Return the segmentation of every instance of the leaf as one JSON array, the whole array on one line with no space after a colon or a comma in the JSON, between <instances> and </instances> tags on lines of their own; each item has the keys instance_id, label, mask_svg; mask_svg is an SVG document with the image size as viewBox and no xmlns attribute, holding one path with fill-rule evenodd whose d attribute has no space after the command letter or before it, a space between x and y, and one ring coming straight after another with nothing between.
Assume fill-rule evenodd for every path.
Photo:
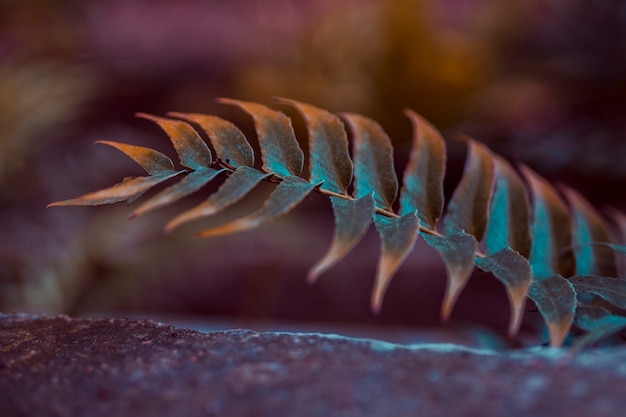
<instances>
[{"instance_id":1,"label":"leaf","mask_svg":"<svg viewBox=\"0 0 626 417\"><path fill-rule=\"evenodd\" d=\"M576 309L576 314L575 316L574 325L584 330L592 330L597 326L597 322L606 317L611 315L610 311L602 307L595 306L579 305Z\"/></svg>"},{"instance_id":2,"label":"leaf","mask_svg":"<svg viewBox=\"0 0 626 417\"><path fill-rule=\"evenodd\" d=\"M557 274L567 277L572 276L575 272L575 261L572 251L567 249L572 245L572 224L569 212L563 201L554 188L544 179L526 166L520 166L521 171L529 184L533 201L533 220L531 228L532 244L529 258L535 279L541 279Z\"/></svg>"},{"instance_id":3,"label":"leaf","mask_svg":"<svg viewBox=\"0 0 626 417\"><path fill-rule=\"evenodd\" d=\"M400 214L405 215L417 210L420 221L433 230L441 214L443 205L443 179L445 174L446 152L445 142L438 131L428 122L420 116L412 111L406 109L405 114L412 120L414 132L413 143L409 161L404 172L403 183L400 200Z\"/></svg>"},{"instance_id":4,"label":"leaf","mask_svg":"<svg viewBox=\"0 0 626 417\"><path fill-rule=\"evenodd\" d=\"M614 253L606 248L590 245L595 242L609 242L612 240L604 221L585 198L571 188L562 186L562 189L570 205L574 218L574 243L576 263L576 275L588 275L617 276L617 267Z\"/></svg>"},{"instance_id":5,"label":"leaf","mask_svg":"<svg viewBox=\"0 0 626 417\"><path fill-rule=\"evenodd\" d=\"M526 259L529 255L531 246L529 218L530 206L527 191L521 179L515 172L509 163L500 157L494 155L495 169L495 186L491 204L488 224L485 239L486 254L495 254L507 248L513 249Z\"/></svg>"},{"instance_id":6,"label":"leaf","mask_svg":"<svg viewBox=\"0 0 626 417\"><path fill-rule=\"evenodd\" d=\"M163 154L155 150L145 147L125 144L112 141L97 141L96 144L104 144L115 148L121 151L138 163L148 174L155 175L170 171L174 171L175 169L174 165L170 158Z\"/></svg>"},{"instance_id":7,"label":"leaf","mask_svg":"<svg viewBox=\"0 0 626 417\"><path fill-rule=\"evenodd\" d=\"M550 345L553 347L561 347L569 330L573 322L576 308L576 293L572 284L566 279L559 275L553 275L537 281L533 281L529 289L528 295L535 303L548 327L550 338Z\"/></svg>"},{"instance_id":8,"label":"leaf","mask_svg":"<svg viewBox=\"0 0 626 417\"><path fill-rule=\"evenodd\" d=\"M374 216L374 222L381 239L381 254L378 265L374 288L372 293L371 304L372 311L376 314L380 312L384 295L394 275L409 254L413 249L418 236L420 224L419 217L413 212L402 216L398 218L392 218L384 216L378 214Z\"/></svg>"},{"instance_id":9,"label":"leaf","mask_svg":"<svg viewBox=\"0 0 626 417\"><path fill-rule=\"evenodd\" d=\"M233 167L247 166L252 167L254 164L254 154L252 148L242 132L232 123L217 116L192 113L185 113L169 112L168 116L176 117L191 122L196 123L209 137L218 157Z\"/></svg>"},{"instance_id":10,"label":"leaf","mask_svg":"<svg viewBox=\"0 0 626 417\"><path fill-rule=\"evenodd\" d=\"M518 333L529 288L532 281L532 274L530 265L527 259L523 257L520 253L509 248L505 248L495 254L481 258L477 257L475 260L477 266L485 271L490 272L506 286L508 298L511 305L511 318L509 328L509 336L513 336Z\"/></svg>"},{"instance_id":11,"label":"leaf","mask_svg":"<svg viewBox=\"0 0 626 417\"><path fill-rule=\"evenodd\" d=\"M142 177L127 178L121 183L105 189L86 194L80 197L52 203L47 207L60 206L92 206L110 204L133 199L142 195L151 188L158 184L184 172L185 171L174 171L174 166L172 162L168 157L157 151L148 148L108 141L100 141L96 143L102 143L117 148L131 158L146 170L152 176Z\"/></svg>"},{"instance_id":12,"label":"leaf","mask_svg":"<svg viewBox=\"0 0 626 417\"><path fill-rule=\"evenodd\" d=\"M621 331L626 328L626 317L614 315L610 315L602 318L595 322L590 332L576 341L571 350L573 355L575 354L583 349L596 343L601 340L613 335Z\"/></svg>"},{"instance_id":13,"label":"leaf","mask_svg":"<svg viewBox=\"0 0 626 417\"><path fill-rule=\"evenodd\" d=\"M210 168L202 167L188 175L178 182L167 188L138 207L130 216L130 218L135 218L156 209L173 203L189 195L198 190L226 170L222 169L218 170Z\"/></svg>"},{"instance_id":14,"label":"leaf","mask_svg":"<svg viewBox=\"0 0 626 417\"><path fill-rule=\"evenodd\" d=\"M422 236L428 244L438 250L442 257L446 267L448 280L447 287L442 306L441 316L444 321L448 321L455 303L460 293L465 286L469 277L473 270L475 253L478 243L474 237L462 231L446 236L440 236L423 233Z\"/></svg>"},{"instance_id":15,"label":"leaf","mask_svg":"<svg viewBox=\"0 0 626 417\"><path fill-rule=\"evenodd\" d=\"M626 279L622 279L610 277L596 276L591 275L589 276L578 276L570 277L569 280L574 286L577 291L582 292L588 292L599 296L614 305L622 309L626 309Z\"/></svg>"},{"instance_id":16,"label":"leaf","mask_svg":"<svg viewBox=\"0 0 626 417\"><path fill-rule=\"evenodd\" d=\"M307 279L309 283L314 283L322 273L329 269L347 255L362 238L372 222L375 208L374 201L371 195L366 196L356 200L334 197L330 197L332 205L335 222L335 229L333 239L331 245L326 253L309 271Z\"/></svg>"},{"instance_id":17,"label":"leaf","mask_svg":"<svg viewBox=\"0 0 626 417\"><path fill-rule=\"evenodd\" d=\"M454 192L449 203L444 220L444 227L445 235L450 235L462 231L470 234L480 243L486 228L489 212L489 204L493 187L494 169L494 163L490 152L485 146L469 139L468 155L463 177Z\"/></svg>"},{"instance_id":18,"label":"leaf","mask_svg":"<svg viewBox=\"0 0 626 417\"><path fill-rule=\"evenodd\" d=\"M310 178L311 183L323 182L322 188L346 196L348 187L352 179L352 162L349 155L347 135L343 125L339 118L331 113L313 106L293 100L280 98L275 100L281 103L288 104L296 108L302 115L306 121L309 139L309 150L311 171Z\"/></svg>"},{"instance_id":19,"label":"leaf","mask_svg":"<svg viewBox=\"0 0 626 417\"><path fill-rule=\"evenodd\" d=\"M165 228L166 233L184 224L202 218L208 217L232 205L244 197L264 179L272 175L268 173L263 173L253 168L245 166L240 166L229 176L216 192L211 195L207 200L193 208L182 213L170 221Z\"/></svg>"},{"instance_id":20,"label":"leaf","mask_svg":"<svg viewBox=\"0 0 626 417\"><path fill-rule=\"evenodd\" d=\"M311 184L301 178L293 176L285 177L278 185L277 188L273 191L260 209L251 214L220 226L199 232L197 236L205 237L229 234L251 229L259 226L289 212L296 206L314 189L320 184Z\"/></svg>"},{"instance_id":21,"label":"leaf","mask_svg":"<svg viewBox=\"0 0 626 417\"><path fill-rule=\"evenodd\" d=\"M389 138L378 123L366 117L356 114L341 114L342 118L347 122L353 132L355 197L361 198L372 193L377 206L389 211L392 211L392 204L397 194L398 184L394 169L393 152Z\"/></svg>"},{"instance_id":22,"label":"leaf","mask_svg":"<svg viewBox=\"0 0 626 417\"><path fill-rule=\"evenodd\" d=\"M182 121L172 120L143 113L137 113L138 117L157 123L169 137L178 155L180 161L182 165L193 170L197 170L203 167L210 167L212 163L212 158L211 153L207 145L193 128L188 124Z\"/></svg>"},{"instance_id":23,"label":"leaf","mask_svg":"<svg viewBox=\"0 0 626 417\"><path fill-rule=\"evenodd\" d=\"M218 102L238 106L253 117L258 137L263 163L263 170L277 175L282 178L299 175L303 169L304 155L295 137L290 119L282 113L259 104L248 102L222 98Z\"/></svg>"}]
</instances>

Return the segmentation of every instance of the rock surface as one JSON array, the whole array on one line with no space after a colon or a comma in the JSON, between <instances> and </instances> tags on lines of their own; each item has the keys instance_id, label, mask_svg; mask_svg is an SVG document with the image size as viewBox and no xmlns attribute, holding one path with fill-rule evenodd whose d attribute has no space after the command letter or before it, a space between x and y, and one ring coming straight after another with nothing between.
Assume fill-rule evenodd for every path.
<instances>
[{"instance_id":1,"label":"rock surface","mask_svg":"<svg viewBox=\"0 0 626 417\"><path fill-rule=\"evenodd\" d=\"M318 334L260 333L244 330L205 333L173 327L152 321L121 319L73 319L63 316L0 315L0 417L73 416L273 416L383 416L461 416L494 417L623 416L626 409L626 348L613 348L584 352L574 358L562 350L492 352L443 344L405 346L370 340Z\"/></svg>"}]
</instances>

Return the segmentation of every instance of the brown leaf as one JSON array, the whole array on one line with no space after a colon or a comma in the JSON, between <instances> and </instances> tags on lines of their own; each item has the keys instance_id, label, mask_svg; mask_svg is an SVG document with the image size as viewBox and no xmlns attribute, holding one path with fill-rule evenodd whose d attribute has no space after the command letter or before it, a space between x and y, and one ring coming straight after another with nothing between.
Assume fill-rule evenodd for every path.
<instances>
[{"instance_id":1,"label":"brown leaf","mask_svg":"<svg viewBox=\"0 0 626 417\"><path fill-rule=\"evenodd\" d=\"M148 200L135 210L130 216L130 218L135 218L161 207L171 204L195 192L222 173L225 169L217 170L210 168L201 168L189 174L178 182L165 189L158 194Z\"/></svg>"},{"instance_id":2,"label":"brown leaf","mask_svg":"<svg viewBox=\"0 0 626 417\"><path fill-rule=\"evenodd\" d=\"M446 236L431 235L423 233L422 236L428 244L438 250L444 261L446 267L448 280L445 296L442 305L441 316L444 321L448 321L453 308L460 293L465 286L474 268L474 258L478 243L474 237L460 230L459 232Z\"/></svg>"},{"instance_id":3,"label":"brown leaf","mask_svg":"<svg viewBox=\"0 0 626 417\"><path fill-rule=\"evenodd\" d=\"M192 113L185 113L169 112L168 116L176 117L191 122L196 123L209 137L218 157L232 166L236 168L240 166L254 166L254 154L252 148L241 131L232 123L217 116Z\"/></svg>"},{"instance_id":4,"label":"brown leaf","mask_svg":"<svg viewBox=\"0 0 626 417\"><path fill-rule=\"evenodd\" d=\"M575 272L575 259L571 250L572 240L572 221L567 207L555 189L548 182L526 166L520 166L521 171L529 184L533 201L533 220L531 228L532 242L530 259L534 279L545 278L558 274L565 277L572 276Z\"/></svg>"},{"instance_id":5,"label":"brown leaf","mask_svg":"<svg viewBox=\"0 0 626 417\"><path fill-rule=\"evenodd\" d=\"M532 281L532 274L530 265L527 259L517 252L509 248L506 248L490 256L476 258L475 262L477 266L485 271L490 272L505 285L511 308L511 316L509 328L509 336L513 336L518 333L524 309L529 287Z\"/></svg>"},{"instance_id":6,"label":"brown leaf","mask_svg":"<svg viewBox=\"0 0 626 417\"><path fill-rule=\"evenodd\" d=\"M155 150L149 148L121 143L112 141L97 141L98 144L104 144L115 148L121 151L138 163L145 171L151 175L159 174L165 171L171 171L175 170L174 164L169 157Z\"/></svg>"},{"instance_id":7,"label":"brown leaf","mask_svg":"<svg viewBox=\"0 0 626 417\"><path fill-rule=\"evenodd\" d=\"M405 114L410 118L413 124L413 143L409 161L404 171L403 184L400 199L400 214L413 213L416 209L421 222L433 230L442 212L444 198L443 193L443 179L445 174L446 152L446 146L440 134L431 124L416 113L406 109Z\"/></svg>"},{"instance_id":8,"label":"brown leaf","mask_svg":"<svg viewBox=\"0 0 626 417\"><path fill-rule=\"evenodd\" d=\"M181 164L184 166L193 170L197 170L203 167L210 167L212 162L211 152L206 144L194 129L188 124L182 121L168 119L143 113L137 113L138 117L157 123L169 137L178 155Z\"/></svg>"},{"instance_id":9,"label":"brown leaf","mask_svg":"<svg viewBox=\"0 0 626 417\"><path fill-rule=\"evenodd\" d=\"M485 239L485 243L487 254L495 254L506 248L510 248L518 252L521 256L528 258L531 246L530 229L530 204L527 190L521 179L506 160L498 156L494 155L496 171L496 177L494 191L490 208L490 214Z\"/></svg>"},{"instance_id":10,"label":"brown leaf","mask_svg":"<svg viewBox=\"0 0 626 417\"><path fill-rule=\"evenodd\" d=\"M307 279L309 283L315 282L319 276L346 256L363 237L372 222L375 208L374 201L371 195L366 196L356 200L334 197L330 197L332 205L335 222L335 229L333 239L331 245L326 253L309 271Z\"/></svg>"},{"instance_id":11,"label":"brown leaf","mask_svg":"<svg viewBox=\"0 0 626 417\"><path fill-rule=\"evenodd\" d=\"M494 162L490 152L487 147L472 140L468 141L468 155L463 177L454 192L449 203L444 220L444 229L447 236L462 230L471 235L480 243L487 225L489 210L489 204L493 187L494 171Z\"/></svg>"},{"instance_id":12,"label":"brown leaf","mask_svg":"<svg viewBox=\"0 0 626 417\"><path fill-rule=\"evenodd\" d=\"M569 187L560 186L570 205L574 220L574 243L576 263L576 275L597 275L615 277L617 276L617 269L616 260L613 251L605 247L589 245L596 242L602 242L611 243L612 239L608 231L607 224L587 200L578 193Z\"/></svg>"},{"instance_id":13,"label":"brown leaf","mask_svg":"<svg viewBox=\"0 0 626 417\"><path fill-rule=\"evenodd\" d=\"M296 176L300 174L303 168L304 160L304 155L295 137L290 119L282 113L271 109L265 106L255 103L222 98L218 102L238 106L253 117L258 137L263 163L263 170L281 177Z\"/></svg>"},{"instance_id":14,"label":"brown leaf","mask_svg":"<svg viewBox=\"0 0 626 417\"><path fill-rule=\"evenodd\" d=\"M245 166L239 166L225 181L216 192L212 194L208 199L195 207L182 213L169 222L165 227L165 231L169 232L183 224L202 218L208 217L215 214L242 199L264 179L272 175L268 173L263 173L253 168Z\"/></svg>"},{"instance_id":15,"label":"brown leaf","mask_svg":"<svg viewBox=\"0 0 626 417\"><path fill-rule=\"evenodd\" d=\"M572 284L566 279L559 275L552 275L552 276L533 281L529 289L528 295L535 303L546 323L549 331L550 339L550 345L553 347L561 347L569 330L573 322L576 308L576 293Z\"/></svg>"},{"instance_id":16,"label":"brown leaf","mask_svg":"<svg viewBox=\"0 0 626 417\"><path fill-rule=\"evenodd\" d=\"M413 249L419 233L420 221L415 212L396 218L392 218L376 214L374 220L375 225L381 239L381 255L379 259L374 287L371 299L371 309L376 315L380 312L384 295L394 275L409 254Z\"/></svg>"},{"instance_id":17,"label":"brown leaf","mask_svg":"<svg viewBox=\"0 0 626 417\"><path fill-rule=\"evenodd\" d=\"M296 206L312 191L320 184L311 184L302 178L294 176L290 176L283 179L276 188L270 195L261 208L251 214L220 226L199 232L197 236L205 237L229 234L251 229L259 226L289 212Z\"/></svg>"},{"instance_id":18,"label":"brown leaf","mask_svg":"<svg viewBox=\"0 0 626 417\"><path fill-rule=\"evenodd\" d=\"M393 151L390 139L379 124L369 118L356 114L341 114L342 118L347 122L353 132L355 197L360 198L372 193L377 206L389 211L392 211L392 204L396 196L398 187L398 181L394 170Z\"/></svg>"},{"instance_id":19,"label":"brown leaf","mask_svg":"<svg viewBox=\"0 0 626 417\"><path fill-rule=\"evenodd\" d=\"M345 195L352 179L352 162L349 156L347 134L341 121L338 117L331 113L311 105L288 99L280 98L278 102L291 105L299 111L306 120L309 140L309 151L311 171L310 178L311 183L323 182L322 188L337 193Z\"/></svg>"}]
</instances>

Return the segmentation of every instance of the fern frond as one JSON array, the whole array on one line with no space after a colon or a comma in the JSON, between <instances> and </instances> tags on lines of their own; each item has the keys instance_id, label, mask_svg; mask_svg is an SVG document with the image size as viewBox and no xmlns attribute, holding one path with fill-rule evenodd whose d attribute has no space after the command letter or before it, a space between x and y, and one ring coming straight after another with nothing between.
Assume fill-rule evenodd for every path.
<instances>
[{"instance_id":1,"label":"fern frond","mask_svg":"<svg viewBox=\"0 0 626 417\"><path fill-rule=\"evenodd\" d=\"M490 272L505 285L511 305L510 336L515 335L519 328L526 298L532 299L546 321L552 346L560 346L573 325L590 332L589 340L603 337L608 332L624 328L620 310L626 308L626 280L617 277L615 256L607 247L619 252L625 248L610 239L607 223L581 195L562 187L566 200L561 197L558 190L529 168L520 166L522 176L504 159L492 153L485 145L467 138L468 156L463 175L444 211L443 184L447 149L441 135L429 122L410 110L405 113L413 123L413 146L400 184L396 175L391 141L380 125L367 117L349 113L336 115L306 103L280 98L278 102L296 109L307 123L310 176L303 177L304 154L296 139L290 119L282 113L260 104L221 98L220 103L237 106L253 118L261 153L261 168L257 170L252 148L241 131L230 122L215 116L170 112L166 118L143 114L137 115L158 124L171 140L183 169L177 171L169 158L151 149L112 142L103 142L122 151L142 166L150 175L129 179L113 187L77 198L50 204L54 206L109 204L120 201L134 201L155 185L182 174L188 174L141 205L130 215L136 217L173 203L197 191L217 177L226 177L222 185L202 203L178 215L165 226L166 231L219 212L245 197L263 180L277 183L276 187L257 211L211 229L198 232L199 236L214 236L238 232L257 227L289 212L314 191L330 197L335 219L335 231L328 252L309 270L308 281L312 282L347 255L363 237L373 222L381 240L381 249L371 301L372 311L379 312L389 284L420 236L440 253L448 273L448 285L442 305L442 319L448 319L475 266ZM196 129L207 134L216 153L216 160ZM352 158L349 152L348 137L345 126L352 132ZM584 294L593 294L591 304L585 305L589 297L580 297ZM399 212L393 211L397 198L399 202ZM601 307L592 300L605 300ZM619 212L613 218L626 218Z\"/></svg>"}]
</instances>

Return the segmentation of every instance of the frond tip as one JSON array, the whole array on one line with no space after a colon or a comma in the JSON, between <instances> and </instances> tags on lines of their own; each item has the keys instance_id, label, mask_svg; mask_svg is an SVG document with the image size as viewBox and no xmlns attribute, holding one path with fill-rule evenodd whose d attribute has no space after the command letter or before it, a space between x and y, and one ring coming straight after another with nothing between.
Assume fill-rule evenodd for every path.
<instances>
[{"instance_id":1,"label":"frond tip","mask_svg":"<svg viewBox=\"0 0 626 417\"><path fill-rule=\"evenodd\" d=\"M330 198L336 225L331 245L323 257L309 271L307 280L311 284L354 249L373 223L380 238L381 248L371 299L371 310L377 314L382 309L384 294L420 236L440 253L449 277L441 311L442 320L450 320L454 306L476 266L492 274L505 285L511 306L509 334L513 338L519 330L526 300L531 298L546 322L551 346L560 347L573 326L589 332L578 347L626 328L626 318L621 315L626 308L626 279L617 276L616 254L626 254L626 235L616 240L608 232L608 223L581 195L563 186L564 200L557 189L529 168L521 166L521 175L505 160L474 139L466 139L468 155L463 175L444 211L445 141L435 127L410 109L405 112L413 124L412 150L400 184L395 170L392 143L382 127L373 120L359 114L345 113L336 115L306 103L280 98L277 103L295 108L307 123L309 178L302 175L306 160L287 115L257 103L220 98L219 103L236 106L252 117L257 133L261 167L256 166L253 148L235 124L215 116L192 113L169 113L167 118L140 113L136 116L157 124L169 138L177 154L180 170L169 157L152 149L109 141L98 142L118 149L139 164L149 175L125 179L120 184L76 198L49 204L55 206L111 204L122 201L132 203L154 187L166 181L173 182L131 212L131 219L171 204L201 190L208 182L221 177L223 184L202 203L176 216L164 226L167 232L191 222L214 215L246 197L262 180L277 184L258 211L197 233L204 237L240 232L260 226L290 212L314 191ZM611 216L624 226L626 216L614 211ZM216 155L202 138L200 133L207 135ZM352 158L346 128L350 130L352 141Z\"/></svg>"}]
</instances>

